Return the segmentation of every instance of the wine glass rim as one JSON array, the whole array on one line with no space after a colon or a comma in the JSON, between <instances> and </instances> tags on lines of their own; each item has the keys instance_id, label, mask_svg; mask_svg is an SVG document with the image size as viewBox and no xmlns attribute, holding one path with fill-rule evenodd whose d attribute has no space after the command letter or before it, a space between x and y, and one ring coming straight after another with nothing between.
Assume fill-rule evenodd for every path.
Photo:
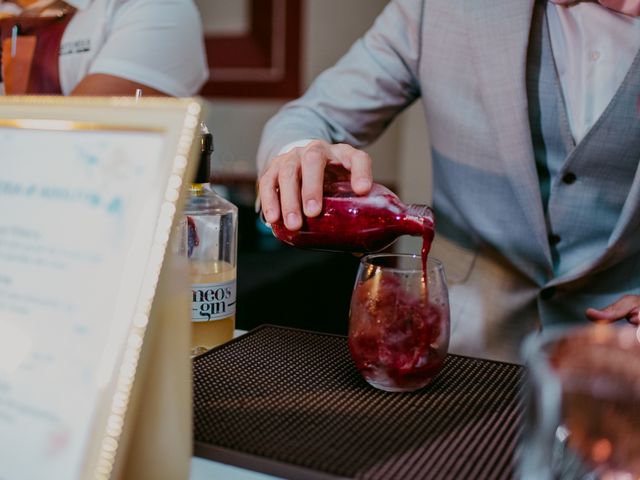
<instances>
[{"instance_id":1,"label":"wine glass rim","mask_svg":"<svg viewBox=\"0 0 640 480\"><path fill-rule=\"evenodd\" d=\"M582 324L560 324L546 327L540 331L531 332L524 340L522 345L521 352L522 360L526 362L529 358L539 359L541 355L546 355L545 349L562 340L576 335L583 336L591 336L597 343L610 340L614 343L619 343L619 334L625 334L635 328L627 324L616 325L592 323L584 323ZM637 334L636 337L638 342L640 342L640 331L636 330ZM589 335L594 332L600 332L600 335Z\"/></svg>"},{"instance_id":2,"label":"wine glass rim","mask_svg":"<svg viewBox=\"0 0 640 480\"><path fill-rule=\"evenodd\" d=\"M376 259L387 258L409 258L422 261L421 255L408 253L372 253L364 256L360 259L360 263L364 265L368 264L377 267L382 267L382 265L377 265L372 261ZM438 270L443 270L443 265L440 260L431 256L427 256L427 268L434 268ZM416 268L400 267L384 266L385 270L391 271L416 272L422 272L422 267L420 266Z\"/></svg>"},{"instance_id":3,"label":"wine glass rim","mask_svg":"<svg viewBox=\"0 0 640 480\"><path fill-rule=\"evenodd\" d=\"M521 350L521 359L534 381L547 381L556 375L550 361L550 349L560 341L576 336L583 336L597 343L606 342L615 345L619 345L621 336L635 328L628 325L612 326L614 325L594 324L565 325L561 324L545 328L539 332L532 332L524 340ZM640 342L640 332L635 332L636 342ZM599 331L598 335L593 334Z\"/></svg>"}]
</instances>

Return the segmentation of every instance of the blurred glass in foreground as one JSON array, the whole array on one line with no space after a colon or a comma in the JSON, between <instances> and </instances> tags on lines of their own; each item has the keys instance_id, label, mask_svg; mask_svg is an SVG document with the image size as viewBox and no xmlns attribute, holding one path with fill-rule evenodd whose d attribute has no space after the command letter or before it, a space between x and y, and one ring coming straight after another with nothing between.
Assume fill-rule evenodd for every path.
<instances>
[{"instance_id":1,"label":"blurred glass in foreground","mask_svg":"<svg viewBox=\"0 0 640 480\"><path fill-rule=\"evenodd\" d=\"M530 336L524 344L524 358L528 370L526 423L523 442L519 454L519 477L524 480L571 479L634 480L640 478L640 342L637 328L629 325L617 326L594 325L570 330L547 331Z\"/></svg>"}]
</instances>

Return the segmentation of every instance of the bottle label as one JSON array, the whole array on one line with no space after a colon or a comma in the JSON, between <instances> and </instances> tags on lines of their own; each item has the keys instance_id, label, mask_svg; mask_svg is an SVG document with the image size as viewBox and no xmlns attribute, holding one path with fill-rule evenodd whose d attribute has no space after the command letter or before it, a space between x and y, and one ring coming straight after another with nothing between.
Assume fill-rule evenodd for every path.
<instances>
[{"instance_id":1,"label":"bottle label","mask_svg":"<svg viewBox=\"0 0 640 480\"><path fill-rule=\"evenodd\" d=\"M236 304L236 279L231 281L219 283L195 284L192 285L192 322L206 322L225 319L235 314Z\"/></svg>"}]
</instances>

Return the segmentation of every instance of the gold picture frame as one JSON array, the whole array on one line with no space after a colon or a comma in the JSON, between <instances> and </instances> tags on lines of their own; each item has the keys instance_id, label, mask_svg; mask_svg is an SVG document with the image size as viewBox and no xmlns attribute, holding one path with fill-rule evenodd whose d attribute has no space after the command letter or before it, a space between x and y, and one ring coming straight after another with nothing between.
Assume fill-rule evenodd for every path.
<instances>
[{"instance_id":1,"label":"gold picture frame","mask_svg":"<svg viewBox=\"0 0 640 480\"><path fill-rule=\"evenodd\" d=\"M171 253L171 239L185 188L196 168L203 105L201 99L122 98L0 97L0 201L8 211L0 220L0 304L0 362L0 422L8 422L0 441L0 478L11 478L18 471L21 478L187 478L191 453L191 376L189 352L189 294L185 261Z\"/></svg>"}]
</instances>

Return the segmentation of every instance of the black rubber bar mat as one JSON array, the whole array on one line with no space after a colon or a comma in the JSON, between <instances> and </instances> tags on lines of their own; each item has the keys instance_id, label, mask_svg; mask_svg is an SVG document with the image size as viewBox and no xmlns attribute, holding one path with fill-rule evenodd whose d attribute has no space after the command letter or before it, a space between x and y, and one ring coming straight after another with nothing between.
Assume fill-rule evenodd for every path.
<instances>
[{"instance_id":1,"label":"black rubber bar mat","mask_svg":"<svg viewBox=\"0 0 640 480\"><path fill-rule=\"evenodd\" d=\"M290 479L509 479L514 477L514 454L522 431L524 367L518 365L449 355L440 373L429 386L413 393L388 393L371 388L360 376L351 361L346 337L274 326L265 325L194 359L194 455Z\"/></svg>"}]
</instances>

